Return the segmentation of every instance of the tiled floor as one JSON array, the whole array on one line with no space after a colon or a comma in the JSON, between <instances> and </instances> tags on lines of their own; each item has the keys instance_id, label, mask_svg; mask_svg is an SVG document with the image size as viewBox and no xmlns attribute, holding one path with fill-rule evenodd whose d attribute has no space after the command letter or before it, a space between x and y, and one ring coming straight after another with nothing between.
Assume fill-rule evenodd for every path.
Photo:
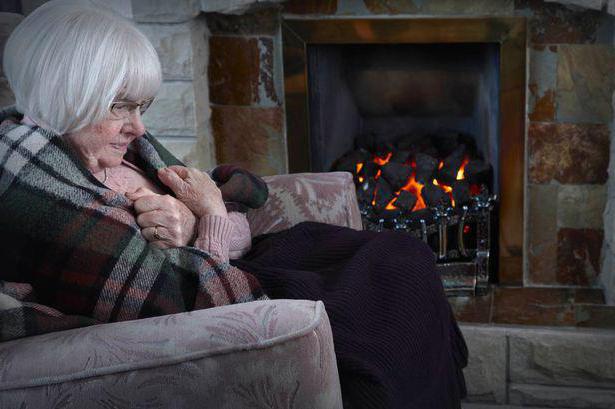
<instances>
[{"instance_id":1,"label":"tiled floor","mask_svg":"<svg viewBox=\"0 0 615 409\"><path fill-rule=\"evenodd\" d=\"M561 288L493 287L487 296L475 297L448 297L459 322L502 324L551 326L567 326L601 328L610 328L615 329L615 306L605 306L603 292L599 289Z\"/></svg>"}]
</instances>

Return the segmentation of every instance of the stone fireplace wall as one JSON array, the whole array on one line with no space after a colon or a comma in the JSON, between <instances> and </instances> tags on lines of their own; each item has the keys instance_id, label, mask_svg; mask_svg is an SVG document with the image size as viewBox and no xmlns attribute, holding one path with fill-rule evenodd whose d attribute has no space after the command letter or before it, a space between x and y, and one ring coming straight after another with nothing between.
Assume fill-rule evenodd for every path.
<instances>
[{"instance_id":1,"label":"stone fireplace wall","mask_svg":"<svg viewBox=\"0 0 615 409\"><path fill-rule=\"evenodd\" d=\"M611 96L615 87L613 37L614 18L607 11L605 2L568 1L563 4L538 0L442 0L420 1L376 0L290 0L277 7L237 16L207 15L207 23L210 30L210 76L213 128L218 161L227 162L239 161L257 172L268 174L285 169L286 154L278 134L284 134L282 78L277 66L281 45L278 19L286 17L328 18L333 17L486 16L524 16L528 18L528 84L526 153L528 166L526 170L526 259L523 284L533 286L600 286L601 248L612 239L605 236L603 214L606 202L610 136L613 114ZM259 68L258 72L245 73L246 64ZM612 267L604 263L603 284ZM254 145L242 143L247 139L258 143ZM246 138L245 133L249 128L253 137ZM243 62L241 67L232 65L238 61ZM274 92L262 94L268 88Z\"/></svg>"}]
</instances>

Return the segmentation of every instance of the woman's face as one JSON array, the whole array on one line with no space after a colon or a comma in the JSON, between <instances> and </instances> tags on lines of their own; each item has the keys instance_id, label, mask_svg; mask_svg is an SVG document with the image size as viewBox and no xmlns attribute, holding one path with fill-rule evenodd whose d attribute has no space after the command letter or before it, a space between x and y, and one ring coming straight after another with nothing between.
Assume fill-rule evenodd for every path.
<instances>
[{"instance_id":1,"label":"woman's face","mask_svg":"<svg viewBox=\"0 0 615 409\"><path fill-rule=\"evenodd\" d=\"M86 127L74 133L65 135L65 138L77 153L80 157L88 169L93 173L99 172L106 168L112 168L120 165L130 143L138 137L145 133L145 129L138 109L131 113L129 117L122 119L106 119L100 122Z\"/></svg>"}]
</instances>

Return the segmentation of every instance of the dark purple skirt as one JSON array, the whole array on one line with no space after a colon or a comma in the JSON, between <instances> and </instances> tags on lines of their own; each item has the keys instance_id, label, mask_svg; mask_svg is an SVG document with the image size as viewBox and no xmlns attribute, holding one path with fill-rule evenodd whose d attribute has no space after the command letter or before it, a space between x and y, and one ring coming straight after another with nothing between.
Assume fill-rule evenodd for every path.
<instances>
[{"instance_id":1,"label":"dark purple skirt","mask_svg":"<svg viewBox=\"0 0 615 409\"><path fill-rule=\"evenodd\" d=\"M323 300L331 323L345 408L378 408L457 409L466 392L462 369L467 363L467 349L444 293L441 281L436 273L433 252L424 243L403 233L358 231L347 228L306 221L286 231L257 237L249 254L232 264L255 275L271 298Z\"/></svg>"}]
</instances>

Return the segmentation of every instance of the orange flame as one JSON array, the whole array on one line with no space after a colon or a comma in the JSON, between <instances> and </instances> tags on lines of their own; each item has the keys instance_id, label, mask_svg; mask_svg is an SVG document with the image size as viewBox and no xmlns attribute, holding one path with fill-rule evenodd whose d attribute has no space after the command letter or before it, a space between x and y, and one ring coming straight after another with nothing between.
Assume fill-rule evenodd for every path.
<instances>
[{"instance_id":1,"label":"orange flame","mask_svg":"<svg viewBox=\"0 0 615 409\"><path fill-rule=\"evenodd\" d=\"M426 208L426 205L421 195L421 192L424 186L424 185L416 181L415 176L416 178L416 174L414 171L411 176L408 180L405 186L400 189L410 192L418 199L412 211L420 210Z\"/></svg>"},{"instance_id":2,"label":"orange flame","mask_svg":"<svg viewBox=\"0 0 615 409\"><path fill-rule=\"evenodd\" d=\"M449 193L453 191L452 187L447 185L441 184L436 179L433 180L433 185L440 187L443 190L447 193Z\"/></svg>"},{"instance_id":3,"label":"orange flame","mask_svg":"<svg viewBox=\"0 0 615 409\"><path fill-rule=\"evenodd\" d=\"M403 187L399 191L395 192L395 196L385 207L386 210L395 210L399 208L395 206L399 194L402 190L407 191L418 199L412 211L417 211L427 207L425 202L421 195L424 185L416 181L416 171L414 171ZM437 186L450 196L453 208L455 203L452 193L453 190L451 186L440 183L436 178L432 180L433 185ZM384 158L375 155L372 161L382 167L389 162L394 152L388 152ZM462 180L465 178L464 171L466 166L470 161L469 157L465 157L457 173L456 180ZM356 163L356 172L357 174L365 167L363 162ZM470 190L473 195L477 194L480 190L478 186L471 185ZM374 207L376 204L377 190L376 188L371 202ZM373 179L378 179L383 172L379 169ZM438 169L442 169L445 163L441 160L438 165ZM416 169L416 161L410 162L412 169ZM362 175L357 179L362 183L365 179Z\"/></svg>"},{"instance_id":4,"label":"orange flame","mask_svg":"<svg viewBox=\"0 0 615 409\"><path fill-rule=\"evenodd\" d=\"M385 158L383 158L376 156L374 158L374 162L380 166L384 166L385 164L389 162L389 161L392 156L393 152L388 152Z\"/></svg>"},{"instance_id":5,"label":"orange flame","mask_svg":"<svg viewBox=\"0 0 615 409\"><path fill-rule=\"evenodd\" d=\"M392 204L397 200L397 197L395 197L386 205L385 209L388 210L395 210L398 208Z\"/></svg>"},{"instance_id":6,"label":"orange flame","mask_svg":"<svg viewBox=\"0 0 615 409\"><path fill-rule=\"evenodd\" d=\"M463 180L464 178L464 173L466 165L470 162L468 161L470 161L468 157L465 157L461 166L457 173L456 180Z\"/></svg>"},{"instance_id":7,"label":"orange flame","mask_svg":"<svg viewBox=\"0 0 615 409\"><path fill-rule=\"evenodd\" d=\"M356 164L356 174L358 175L362 169L364 165L362 162L360 162ZM364 179L364 177L360 176L359 175L358 179L360 183L363 183Z\"/></svg>"}]
</instances>

